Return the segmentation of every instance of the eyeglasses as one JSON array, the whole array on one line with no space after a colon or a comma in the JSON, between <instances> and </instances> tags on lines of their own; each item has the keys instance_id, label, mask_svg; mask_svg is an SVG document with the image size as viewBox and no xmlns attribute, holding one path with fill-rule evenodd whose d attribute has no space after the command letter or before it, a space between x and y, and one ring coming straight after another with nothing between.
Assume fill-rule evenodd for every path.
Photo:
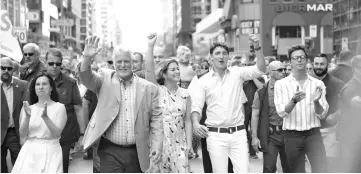
<instances>
[{"instance_id":1,"label":"eyeglasses","mask_svg":"<svg viewBox=\"0 0 361 174\"><path fill-rule=\"evenodd\" d=\"M285 68L281 68L276 70L271 70L273 71L284 72L288 70Z\"/></svg>"},{"instance_id":2,"label":"eyeglasses","mask_svg":"<svg viewBox=\"0 0 361 174\"><path fill-rule=\"evenodd\" d=\"M301 60L302 61L306 60L307 57L304 55L300 55L302 56L295 56L291 57L292 59L298 61L300 58Z\"/></svg>"},{"instance_id":3,"label":"eyeglasses","mask_svg":"<svg viewBox=\"0 0 361 174\"><path fill-rule=\"evenodd\" d=\"M13 67L11 67L1 66L1 70L6 71L4 70L12 71L13 69Z\"/></svg>"},{"instance_id":4,"label":"eyeglasses","mask_svg":"<svg viewBox=\"0 0 361 174\"><path fill-rule=\"evenodd\" d=\"M49 67L50 66L54 66L54 64L59 67L60 66L63 64L60 62L48 62Z\"/></svg>"},{"instance_id":5,"label":"eyeglasses","mask_svg":"<svg viewBox=\"0 0 361 174\"><path fill-rule=\"evenodd\" d=\"M27 57L28 55L30 57L34 55L36 53L24 53L23 55Z\"/></svg>"},{"instance_id":6,"label":"eyeglasses","mask_svg":"<svg viewBox=\"0 0 361 174\"><path fill-rule=\"evenodd\" d=\"M201 69L208 70L209 70L209 67L201 67Z\"/></svg>"},{"instance_id":7,"label":"eyeglasses","mask_svg":"<svg viewBox=\"0 0 361 174\"><path fill-rule=\"evenodd\" d=\"M112 66L113 62L114 61L107 61L109 65L110 63Z\"/></svg>"}]
</instances>

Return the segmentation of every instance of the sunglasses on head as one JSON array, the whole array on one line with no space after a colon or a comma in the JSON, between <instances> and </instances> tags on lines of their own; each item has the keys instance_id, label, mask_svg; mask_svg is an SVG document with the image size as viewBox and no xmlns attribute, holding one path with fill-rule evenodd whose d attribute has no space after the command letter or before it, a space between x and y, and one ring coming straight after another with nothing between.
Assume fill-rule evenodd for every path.
<instances>
[{"instance_id":1,"label":"sunglasses on head","mask_svg":"<svg viewBox=\"0 0 361 174\"><path fill-rule=\"evenodd\" d=\"M288 69L284 68L280 68L276 70L271 70L273 71L284 72Z\"/></svg>"},{"instance_id":2,"label":"sunglasses on head","mask_svg":"<svg viewBox=\"0 0 361 174\"><path fill-rule=\"evenodd\" d=\"M49 67L50 66L54 66L54 64L59 67L60 66L63 64L60 62L48 62Z\"/></svg>"},{"instance_id":3,"label":"sunglasses on head","mask_svg":"<svg viewBox=\"0 0 361 174\"><path fill-rule=\"evenodd\" d=\"M113 64L113 61L108 61L107 60L108 64Z\"/></svg>"},{"instance_id":4,"label":"sunglasses on head","mask_svg":"<svg viewBox=\"0 0 361 174\"><path fill-rule=\"evenodd\" d=\"M26 53L22 54L25 56L29 56L30 57L34 55L36 53Z\"/></svg>"},{"instance_id":5,"label":"sunglasses on head","mask_svg":"<svg viewBox=\"0 0 361 174\"><path fill-rule=\"evenodd\" d=\"M1 70L5 70L4 71L6 70L11 71L13 70L13 67L11 67L1 66Z\"/></svg>"}]
</instances>

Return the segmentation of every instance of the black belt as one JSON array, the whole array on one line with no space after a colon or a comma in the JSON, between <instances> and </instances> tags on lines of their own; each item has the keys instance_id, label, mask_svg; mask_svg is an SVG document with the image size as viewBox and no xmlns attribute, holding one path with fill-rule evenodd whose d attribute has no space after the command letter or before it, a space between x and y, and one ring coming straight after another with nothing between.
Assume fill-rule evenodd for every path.
<instances>
[{"instance_id":1,"label":"black belt","mask_svg":"<svg viewBox=\"0 0 361 174\"><path fill-rule=\"evenodd\" d=\"M222 128L212 127L208 127L208 131L222 133L227 133L232 134L234 132L239 131L245 129L245 126L243 125L235 127Z\"/></svg>"},{"instance_id":2,"label":"black belt","mask_svg":"<svg viewBox=\"0 0 361 174\"><path fill-rule=\"evenodd\" d=\"M270 125L272 124L269 125L271 133L276 132L282 131L282 126Z\"/></svg>"},{"instance_id":3,"label":"black belt","mask_svg":"<svg viewBox=\"0 0 361 174\"><path fill-rule=\"evenodd\" d=\"M15 130L15 127L8 127L8 130Z\"/></svg>"}]
</instances>

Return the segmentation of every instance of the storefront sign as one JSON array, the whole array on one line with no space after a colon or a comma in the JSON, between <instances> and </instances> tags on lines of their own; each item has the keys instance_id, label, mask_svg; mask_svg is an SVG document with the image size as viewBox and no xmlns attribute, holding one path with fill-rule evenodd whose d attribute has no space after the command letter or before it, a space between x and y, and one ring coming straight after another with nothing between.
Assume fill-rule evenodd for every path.
<instances>
[{"instance_id":1,"label":"storefront sign","mask_svg":"<svg viewBox=\"0 0 361 174\"><path fill-rule=\"evenodd\" d=\"M239 33L243 35L252 34L259 34L260 21L258 20L249 20L245 21L241 21L240 28L241 33Z\"/></svg>"},{"instance_id":2,"label":"storefront sign","mask_svg":"<svg viewBox=\"0 0 361 174\"><path fill-rule=\"evenodd\" d=\"M284 12L288 11L295 12L332 12L333 8L333 4L293 4L289 5L279 5L275 6L277 12Z\"/></svg>"}]
</instances>

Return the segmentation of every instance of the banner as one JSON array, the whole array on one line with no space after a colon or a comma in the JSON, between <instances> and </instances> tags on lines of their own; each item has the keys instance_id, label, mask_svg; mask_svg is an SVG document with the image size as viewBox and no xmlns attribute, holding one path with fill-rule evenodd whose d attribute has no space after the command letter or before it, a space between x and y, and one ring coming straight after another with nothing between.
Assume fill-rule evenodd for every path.
<instances>
[{"instance_id":1,"label":"banner","mask_svg":"<svg viewBox=\"0 0 361 174\"><path fill-rule=\"evenodd\" d=\"M20 45L18 41L14 31L13 32L13 27L11 22L9 18L9 15L3 4L2 4L0 12L0 29L1 27L0 34L0 53L15 60L15 61L19 62L21 61L23 57Z\"/></svg>"}]
</instances>

